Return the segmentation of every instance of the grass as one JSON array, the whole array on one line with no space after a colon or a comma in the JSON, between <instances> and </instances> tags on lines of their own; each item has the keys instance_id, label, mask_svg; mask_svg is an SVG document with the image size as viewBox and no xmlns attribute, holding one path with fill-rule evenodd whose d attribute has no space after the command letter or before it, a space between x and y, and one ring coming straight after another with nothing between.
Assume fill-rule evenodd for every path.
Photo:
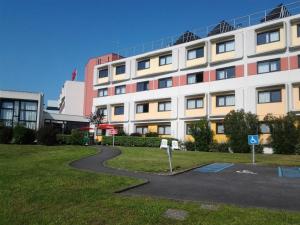
<instances>
[{"instance_id":1,"label":"grass","mask_svg":"<svg viewBox=\"0 0 300 225\"><path fill-rule=\"evenodd\" d=\"M128 197L113 193L114 191L140 181L133 179L81 171L71 168L68 164L69 162L95 153L96 149L76 146L58 146L53 147L35 146L0 145L0 225L42 225L46 224L69 225L80 225L84 224L95 225L106 224L117 225L130 224L134 225L151 224L184 224L189 225L193 224L212 225L264 225L268 224L275 225L293 225L300 224L300 214L296 212L274 211L264 209L242 208L222 204L217 211L202 210L199 203L185 202L157 199L149 197ZM168 208L188 210L189 215L186 221L175 221L161 216Z\"/></svg>"},{"instance_id":2,"label":"grass","mask_svg":"<svg viewBox=\"0 0 300 225\"><path fill-rule=\"evenodd\" d=\"M166 151L158 149L153 148L133 147L120 147L122 154L118 157L111 160L107 162L108 165L113 167L120 168L137 171L154 172L165 172L169 171L168 157ZM176 172L178 171L194 167L200 165L216 162L248 163L252 163L252 154L239 153L231 154L227 153L207 152L191 152L173 151L173 166ZM274 154L270 155L262 154L256 154L256 161L258 164L273 165L298 166L300 165L300 155L282 155Z\"/></svg>"}]
</instances>

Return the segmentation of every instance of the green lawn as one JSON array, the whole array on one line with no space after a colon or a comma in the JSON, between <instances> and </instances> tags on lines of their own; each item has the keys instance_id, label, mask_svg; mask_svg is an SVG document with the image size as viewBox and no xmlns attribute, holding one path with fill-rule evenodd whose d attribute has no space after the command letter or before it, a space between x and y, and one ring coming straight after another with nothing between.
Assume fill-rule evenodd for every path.
<instances>
[{"instance_id":1,"label":"green lawn","mask_svg":"<svg viewBox=\"0 0 300 225\"><path fill-rule=\"evenodd\" d=\"M202 210L199 203L184 202L141 197L127 197L112 193L117 190L140 181L126 178L80 171L72 168L67 164L71 161L93 154L97 151L92 148L69 146L52 147L34 146L0 145L0 225L41 225L46 224L69 225L77 225L86 224L93 225L108 224L115 225L122 224L126 225L159 224L182 224L191 225L195 224L210 225L235 225L239 224L246 225L284 225L300 223L300 214L295 212L273 211L261 209L241 208L226 205L220 206L217 211ZM188 210L189 216L186 221L176 221L164 218L162 215L168 208Z\"/></svg>"},{"instance_id":2,"label":"green lawn","mask_svg":"<svg viewBox=\"0 0 300 225\"><path fill-rule=\"evenodd\" d=\"M133 147L120 147L122 154L118 157L111 160L107 162L108 165L113 167L120 168L137 171L154 172L165 172L169 171L168 157L166 151L158 149L153 148ZM214 162L252 163L252 154L236 153L232 154L228 153L204 152L191 152L173 151L173 166L175 171L179 171L197 166ZM260 164L273 165L300 166L300 155L272 155L256 154L256 162Z\"/></svg>"}]
</instances>

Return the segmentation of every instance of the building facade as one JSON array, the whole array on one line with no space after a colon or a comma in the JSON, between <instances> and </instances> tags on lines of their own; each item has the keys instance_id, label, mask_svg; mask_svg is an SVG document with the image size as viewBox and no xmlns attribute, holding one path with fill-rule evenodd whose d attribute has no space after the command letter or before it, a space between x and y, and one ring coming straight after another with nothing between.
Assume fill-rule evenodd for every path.
<instances>
[{"instance_id":1,"label":"building facade","mask_svg":"<svg viewBox=\"0 0 300 225\"><path fill-rule=\"evenodd\" d=\"M296 15L263 22L256 25L224 32L220 32L200 39L172 46L162 49L94 66L94 76L93 85L97 95L93 100L93 110L99 108L105 115L108 122L122 128L128 133L138 132L144 134L148 132L156 132L163 136L170 136L183 140L189 140L189 124L201 118L207 118L218 142L227 141L224 133L223 120L226 114L233 110L243 109L258 115L261 122L268 113L278 116L284 115L288 112L294 112L300 116L300 72L299 68L300 40L300 15ZM262 122L261 127L262 133L261 138L264 143L270 129Z\"/></svg>"}]
</instances>

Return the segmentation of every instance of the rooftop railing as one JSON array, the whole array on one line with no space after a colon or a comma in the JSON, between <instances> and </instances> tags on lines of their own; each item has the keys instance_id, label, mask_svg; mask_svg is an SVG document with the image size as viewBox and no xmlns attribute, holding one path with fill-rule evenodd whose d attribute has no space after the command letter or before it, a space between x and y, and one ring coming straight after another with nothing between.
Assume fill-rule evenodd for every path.
<instances>
[{"instance_id":1,"label":"rooftop railing","mask_svg":"<svg viewBox=\"0 0 300 225\"><path fill-rule=\"evenodd\" d=\"M152 51L195 40L218 34L227 32L255 25L260 24L274 20L295 15L300 13L300 1L296 1L285 5L281 4L273 8L267 9L260 11L244 16L222 21L216 24L213 24L205 27L194 29L178 35L178 34L162 38L158 40L153 41L140 44L129 48L117 49L115 53L124 57L128 57Z\"/></svg>"}]
</instances>

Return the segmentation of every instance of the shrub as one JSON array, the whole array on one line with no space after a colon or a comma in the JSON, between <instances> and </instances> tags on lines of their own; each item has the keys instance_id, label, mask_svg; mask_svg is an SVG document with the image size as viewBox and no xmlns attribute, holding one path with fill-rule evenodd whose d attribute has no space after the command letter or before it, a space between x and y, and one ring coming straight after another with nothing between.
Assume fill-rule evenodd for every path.
<instances>
[{"instance_id":1,"label":"shrub","mask_svg":"<svg viewBox=\"0 0 300 225\"><path fill-rule=\"evenodd\" d=\"M58 134L56 135L57 143L60 144L67 145L71 145L72 143L71 139L71 135L63 134Z\"/></svg>"},{"instance_id":2,"label":"shrub","mask_svg":"<svg viewBox=\"0 0 300 225\"><path fill-rule=\"evenodd\" d=\"M13 133L13 129L10 127L0 126L0 143L3 144L7 144L11 142L12 141Z\"/></svg>"},{"instance_id":3,"label":"shrub","mask_svg":"<svg viewBox=\"0 0 300 225\"><path fill-rule=\"evenodd\" d=\"M282 117L276 117L270 114L267 115L264 119L265 122L269 125L271 134L270 140L271 140L270 144L273 149L274 153L281 154L294 154L296 151L296 145L298 144L299 132L296 125L297 119L295 114L293 113L288 113L286 116Z\"/></svg>"},{"instance_id":4,"label":"shrub","mask_svg":"<svg viewBox=\"0 0 300 225\"><path fill-rule=\"evenodd\" d=\"M213 142L215 143L211 143L209 147L209 151L212 152L227 152L228 154L229 150L229 146L228 143L219 143Z\"/></svg>"},{"instance_id":5,"label":"shrub","mask_svg":"<svg viewBox=\"0 0 300 225\"><path fill-rule=\"evenodd\" d=\"M72 145L83 145L84 143L84 132L79 130L80 129L72 129L70 137L70 141Z\"/></svg>"},{"instance_id":6,"label":"shrub","mask_svg":"<svg viewBox=\"0 0 300 225\"><path fill-rule=\"evenodd\" d=\"M187 151L196 151L196 147L195 143L191 141L186 141L188 142L184 142L184 145Z\"/></svg>"},{"instance_id":7,"label":"shrub","mask_svg":"<svg viewBox=\"0 0 300 225\"><path fill-rule=\"evenodd\" d=\"M201 119L201 120L190 124L190 130L191 134L194 139L194 143L196 150L201 151L207 151L209 150L209 146L212 142L213 136L212 132L210 128L208 120L204 119Z\"/></svg>"},{"instance_id":8,"label":"shrub","mask_svg":"<svg viewBox=\"0 0 300 225\"><path fill-rule=\"evenodd\" d=\"M123 129L118 129L118 133L117 136L127 136L127 135Z\"/></svg>"},{"instance_id":9,"label":"shrub","mask_svg":"<svg viewBox=\"0 0 300 225\"><path fill-rule=\"evenodd\" d=\"M245 114L244 110L239 110L237 111L232 111L225 116L224 123L224 131L227 137L229 138L228 143L231 148L234 152L246 153L250 152L250 147L248 144L248 139L247 139L249 134L257 134L259 131L259 123L258 119L256 115L249 112Z\"/></svg>"},{"instance_id":10,"label":"shrub","mask_svg":"<svg viewBox=\"0 0 300 225\"><path fill-rule=\"evenodd\" d=\"M49 126L45 127L43 127L38 130L37 135L37 140L39 144L48 145L53 145L57 144L57 137L56 139L57 132L53 127Z\"/></svg>"},{"instance_id":11,"label":"shrub","mask_svg":"<svg viewBox=\"0 0 300 225\"><path fill-rule=\"evenodd\" d=\"M142 134L138 133L131 133L130 136L141 137L142 137Z\"/></svg>"},{"instance_id":12,"label":"shrub","mask_svg":"<svg viewBox=\"0 0 300 225\"><path fill-rule=\"evenodd\" d=\"M14 143L19 144L32 144L34 142L36 133L34 130L18 125L13 129L13 135Z\"/></svg>"},{"instance_id":13,"label":"shrub","mask_svg":"<svg viewBox=\"0 0 300 225\"><path fill-rule=\"evenodd\" d=\"M147 137L159 137L158 133L156 132L149 132L144 135Z\"/></svg>"},{"instance_id":14,"label":"shrub","mask_svg":"<svg viewBox=\"0 0 300 225\"><path fill-rule=\"evenodd\" d=\"M298 143L295 148L295 153L298 155L300 155L300 143Z\"/></svg>"}]
</instances>

